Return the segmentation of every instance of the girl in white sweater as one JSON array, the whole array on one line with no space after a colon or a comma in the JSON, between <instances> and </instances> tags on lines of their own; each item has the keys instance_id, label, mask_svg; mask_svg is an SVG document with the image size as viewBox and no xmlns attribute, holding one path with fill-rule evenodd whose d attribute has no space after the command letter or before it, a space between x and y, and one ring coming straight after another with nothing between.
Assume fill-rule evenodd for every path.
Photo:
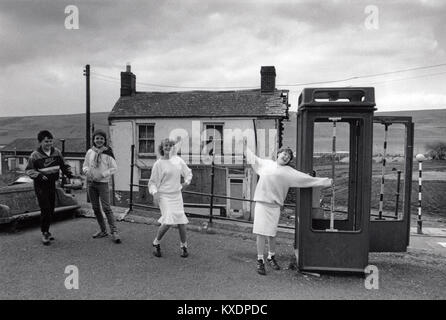
<instances>
[{"instance_id":1,"label":"girl in white sweater","mask_svg":"<svg viewBox=\"0 0 446 320\"><path fill-rule=\"evenodd\" d=\"M155 202L158 202L162 217L158 220L161 224L153 243L155 257L161 257L160 243L163 236L167 232L171 225L178 225L179 232L181 243L181 257L188 257L187 247L186 224L189 222L185 214L183 200L181 191L183 187L189 185L192 179L192 171L186 164L183 159L176 155L172 155L175 143L173 140L163 139L159 147L159 151L161 158L157 160L153 166L150 179L148 185L150 194L153 195ZM184 179L184 183L181 183L181 175Z\"/></svg>"},{"instance_id":2,"label":"girl in white sweater","mask_svg":"<svg viewBox=\"0 0 446 320\"><path fill-rule=\"evenodd\" d=\"M257 235L257 272L262 275L266 274L264 262L264 253L266 240L268 240L269 251L267 259L273 269L279 270L280 268L275 259L276 236L280 215L280 208L283 204L290 187L304 188L309 187L328 187L332 185L332 179L326 178L315 178L294 169L288 165L293 158L293 153L291 149L287 147L279 149L276 161L263 159L256 156L246 146L246 140L244 144L247 155L247 160L259 177L254 196L255 206L253 233Z\"/></svg>"}]
</instances>

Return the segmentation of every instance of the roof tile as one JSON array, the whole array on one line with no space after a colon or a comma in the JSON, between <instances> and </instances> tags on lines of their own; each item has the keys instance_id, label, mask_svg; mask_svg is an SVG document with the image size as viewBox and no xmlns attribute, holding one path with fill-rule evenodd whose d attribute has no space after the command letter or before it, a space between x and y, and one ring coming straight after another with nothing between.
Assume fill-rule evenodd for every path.
<instances>
[{"instance_id":1,"label":"roof tile","mask_svg":"<svg viewBox=\"0 0 446 320\"><path fill-rule=\"evenodd\" d=\"M109 119L127 117L236 117L244 117L248 116L255 117L286 117L288 105L286 99L282 95L283 91L287 94L288 90L277 90L271 94L261 94L260 89L253 90L227 91L196 91L174 92L138 92L131 96L123 96L118 99L109 116Z\"/></svg>"}]
</instances>

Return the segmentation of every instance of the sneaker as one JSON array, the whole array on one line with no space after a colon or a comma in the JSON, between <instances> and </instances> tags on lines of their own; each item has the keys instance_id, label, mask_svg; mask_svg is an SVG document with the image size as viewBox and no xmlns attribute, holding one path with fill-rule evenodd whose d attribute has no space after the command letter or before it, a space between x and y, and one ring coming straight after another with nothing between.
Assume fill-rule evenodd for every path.
<instances>
[{"instance_id":1,"label":"sneaker","mask_svg":"<svg viewBox=\"0 0 446 320\"><path fill-rule=\"evenodd\" d=\"M267 260L271 266L274 270L281 270L281 268L278 264L275 259L275 256L272 256L271 259L267 259Z\"/></svg>"},{"instance_id":2,"label":"sneaker","mask_svg":"<svg viewBox=\"0 0 446 320\"><path fill-rule=\"evenodd\" d=\"M261 275L266 275L265 265L263 260L257 260L257 273Z\"/></svg>"},{"instance_id":3,"label":"sneaker","mask_svg":"<svg viewBox=\"0 0 446 320\"><path fill-rule=\"evenodd\" d=\"M154 249L153 254L153 255L157 257L161 257L162 256L161 253L160 244L156 245L153 244Z\"/></svg>"},{"instance_id":4,"label":"sneaker","mask_svg":"<svg viewBox=\"0 0 446 320\"><path fill-rule=\"evenodd\" d=\"M99 231L92 236L94 238L102 238L108 236L108 233L105 231Z\"/></svg>"},{"instance_id":5,"label":"sneaker","mask_svg":"<svg viewBox=\"0 0 446 320\"><path fill-rule=\"evenodd\" d=\"M48 238L50 241L54 241L55 239L50 232L47 232Z\"/></svg>"},{"instance_id":6,"label":"sneaker","mask_svg":"<svg viewBox=\"0 0 446 320\"><path fill-rule=\"evenodd\" d=\"M189 256L188 255L187 247L181 247L182 253L181 252L181 257L185 258Z\"/></svg>"},{"instance_id":7,"label":"sneaker","mask_svg":"<svg viewBox=\"0 0 446 320\"><path fill-rule=\"evenodd\" d=\"M113 232L112 234L112 238L113 242L115 242L117 244L121 243L121 240L117 232Z\"/></svg>"},{"instance_id":8,"label":"sneaker","mask_svg":"<svg viewBox=\"0 0 446 320\"><path fill-rule=\"evenodd\" d=\"M42 236L42 243L45 245L50 245L50 240L48 234L49 233L43 233Z\"/></svg>"}]
</instances>

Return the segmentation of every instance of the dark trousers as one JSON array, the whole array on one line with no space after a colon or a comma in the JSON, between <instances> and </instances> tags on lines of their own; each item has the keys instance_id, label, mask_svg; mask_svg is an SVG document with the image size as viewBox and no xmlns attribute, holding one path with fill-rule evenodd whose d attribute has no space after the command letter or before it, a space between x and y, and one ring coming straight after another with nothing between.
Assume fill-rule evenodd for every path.
<instances>
[{"instance_id":1,"label":"dark trousers","mask_svg":"<svg viewBox=\"0 0 446 320\"><path fill-rule=\"evenodd\" d=\"M52 220L52 217L54 213L55 205L55 199L56 189L54 181L53 183L49 183L38 185L34 185L34 187L38 202L41 212L41 219L40 217L41 225L41 229L42 233L49 232L50 225Z\"/></svg>"}]
</instances>

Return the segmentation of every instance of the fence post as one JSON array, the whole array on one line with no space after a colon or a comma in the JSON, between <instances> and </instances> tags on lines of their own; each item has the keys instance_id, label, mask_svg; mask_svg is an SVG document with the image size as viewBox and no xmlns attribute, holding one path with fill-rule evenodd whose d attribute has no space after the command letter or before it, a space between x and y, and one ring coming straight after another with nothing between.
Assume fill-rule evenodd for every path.
<instances>
[{"instance_id":1,"label":"fence post","mask_svg":"<svg viewBox=\"0 0 446 320\"><path fill-rule=\"evenodd\" d=\"M211 189L210 206L210 210L209 223L212 224L213 212L214 194L214 178L215 170L214 161L214 157L212 161L211 174Z\"/></svg>"},{"instance_id":2,"label":"fence post","mask_svg":"<svg viewBox=\"0 0 446 320\"><path fill-rule=\"evenodd\" d=\"M425 158L423 154L418 154L416 157L416 158L419 162L419 188L418 207L418 213L417 228L417 232L418 234L422 234L422 218L421 213L422 209L421 205L422 195L422 163Z\"/></svg>"},{"instance_id":3,"label":"fence post","mask_svg":"<svg viewBox=\"0 0 446 320\"><path fill-rule=\"evenodd\" d=\"M135 146L133 143L131 146L131 158L130 183L130 194L129 211L132 211L133 209L133 185L134 167L134 152Z\"/></svg>"},{"instance_id":4,"label":"fence post","mask_svg":"<svg viewBox=\"0 0 446 320\"><path fill-rule=\"evenodd\" d=\"M71 189L67 188L65 188L66 181L66 177L62 171L61 184L61 188L65 190L63 191L66 193L71 193ZM65 157L65 139L60 139L60 140L62 144L62 148L61 153L62 151L62 156Z\"/></svg>"}]
</instances>

